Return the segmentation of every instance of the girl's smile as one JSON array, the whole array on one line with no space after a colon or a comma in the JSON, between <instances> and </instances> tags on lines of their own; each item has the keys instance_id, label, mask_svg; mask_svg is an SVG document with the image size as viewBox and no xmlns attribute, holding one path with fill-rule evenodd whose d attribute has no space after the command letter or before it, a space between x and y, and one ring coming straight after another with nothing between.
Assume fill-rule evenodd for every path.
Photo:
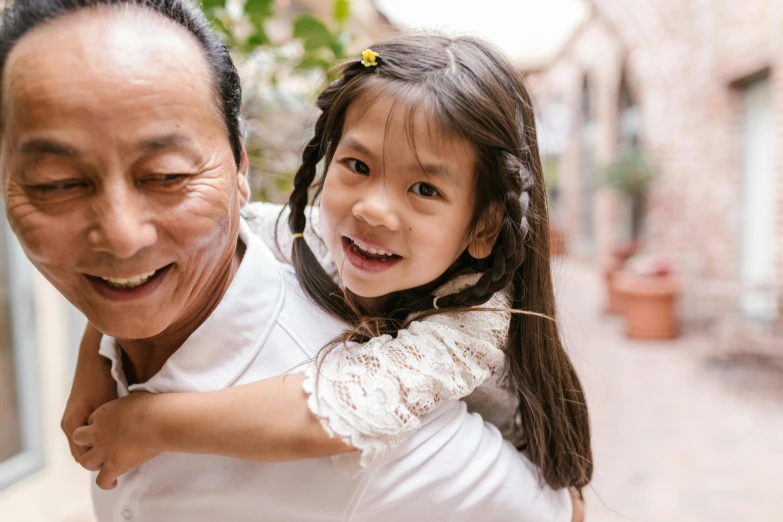
<instances>
[{"instance_id":1,"label":"girl's smile","mask_svg":"<svg viewBox=\"0 0 783 522\"><path fill-rule=\"evenodd\" d=\"M344 236L343 239L343 250L345 254L345 259L357 269L371 273L381 272L392 267L403 259L402 257L390 252L384 248L370 246L370 244Z\"/></svg>"}]
</instances>

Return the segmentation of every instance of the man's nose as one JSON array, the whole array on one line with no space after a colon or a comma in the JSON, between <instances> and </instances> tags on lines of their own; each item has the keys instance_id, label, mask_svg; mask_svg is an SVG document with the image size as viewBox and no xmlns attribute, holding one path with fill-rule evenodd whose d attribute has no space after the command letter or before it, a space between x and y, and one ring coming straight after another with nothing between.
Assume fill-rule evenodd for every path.
<instances>
[{"instance_id":1,"label":"man's nose","mask_svg":"<svg viewBox=\"0 0 783 522\"><path fill-rule=\"evenodd\" d=\"M90 245L97 251L108 253L120 259L126 259L132 257L143 249L153 245L157 239L157 231L155 226L150 220L151 215L143 198L133 187L125 183L117 183L104 187L103 193L98 196L95 206L94 223L88 234Z\"/></svg>"},{"instance_id":2,"label":"man's nose","mask_svg":"<svg viewBox=\"0 0 783 522\"><path fill-rule=\"evenodd\" d=\"M353 208L353 212L354 216L374 227L384 227L395 232L400 229L400 203L386 187L382 186L378 186L369 191L362 197L358 201Z\"/></svg>"}]
</instances>

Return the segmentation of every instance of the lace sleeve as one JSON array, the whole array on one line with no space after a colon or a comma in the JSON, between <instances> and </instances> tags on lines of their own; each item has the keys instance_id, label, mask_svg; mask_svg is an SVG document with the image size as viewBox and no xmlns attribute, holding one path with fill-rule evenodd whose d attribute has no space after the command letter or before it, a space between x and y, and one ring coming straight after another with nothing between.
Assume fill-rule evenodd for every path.
<instances>
[{"instance_id":1,"label":"lace sleeve","mask_svg":"<svg viewBox=\"0 0 783 522\"><path fill-rule=\"evenodd\" d=\"M502 372L504 364L504 348L511 314L498 311L468 311L435 315L411 323L394 338L388 335L375 338L364 344L336 347L319 357L318 364L307 367L304 388L309 395L308 406L330 436L337 436L360 451L358 463L361 469L376 461L407 439L421 427L421 417L445 401L464 397L493 375ZM485 306L489 308L508 308L510 302L505 292L498 292Z\"/></svg>"},{"instance_id":2,"label":"lace sleeve","mask_svg":"<svg viewBox=\"0 0 783 522\"><path fill-rule=\"evenodd\" d=\"M242 214L250 227L251 231L260 238L273 253L276 259L281 262L290 265L294 239L288 225L289 208L283 205L261 202L247 204L243 209ZM320 236L320 208L311 206L306 208L307 224L304 232L306 241L319 262L333 280L337 281L338 272L327 247Z\"/></svg>"}]
</instances>

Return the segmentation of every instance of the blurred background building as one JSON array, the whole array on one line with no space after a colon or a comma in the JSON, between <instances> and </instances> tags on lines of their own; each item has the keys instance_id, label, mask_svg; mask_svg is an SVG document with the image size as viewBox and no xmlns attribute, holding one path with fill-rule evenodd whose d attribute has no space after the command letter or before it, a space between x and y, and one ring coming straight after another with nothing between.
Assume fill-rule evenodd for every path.
<instances>
[{"instance_id":1,"label":"blurred background building","mask_svg":"<svg viewBox=\"0 0 783 522\"><path fill-rule=\"evenodd\" d=\"M232 48L243 78L253 187L256 198L284 202L315 115L312 101L330 65L397 31L425 27L484 36L499 45L526 74L537 105L540 145L552 203L553 250L565 253L555 263L562 329L584 382L593 420L597 475L588 495L588 521L717 522L742 520L780 522L783 515L774 487L783 482L783 227L783 57L783 3L778 0L739 3L726 0L349 0L206 0L203 7ZM4 219L0 228L0 522L90 522L89 477L71 458L59 423L68 393L84 319L26 262ZM650 302L663 306L665 340L642 339L658 319ZM633 323L629 309L641 302L641 323Z\"/></svg>"},{"instance_id":2,"label":"blurred background building","mask_svg":"<svg viewBox=\"0 0 783 522\"><path fill-rule=\"evenodd\" d=\"M538 102L550 175L556 195L557 217L563 230L567 250L575 256L605 264L615 250L634 240L636 248L666 259L683 278L686 303L706 304L698 298L706 293L743 294L745 312L769 318L781 312L771 289L783 279L783 165L777 153L783 145L783 71L783 37L779 29L783 16L783 3L773 0L740 3L717 0L698 1L588 0L589 15L552 60L528 75ZM610 169L620 159L649 163L652 179L640 187L633 186L633 179L608 179ZM683 311L687 318L703 317L705 310L695 310L693 305ZM768 289L767 295L751 295L755 286ZM626 169L625 178L634 176L633 169Z\"/></svg>"}]
</instances>

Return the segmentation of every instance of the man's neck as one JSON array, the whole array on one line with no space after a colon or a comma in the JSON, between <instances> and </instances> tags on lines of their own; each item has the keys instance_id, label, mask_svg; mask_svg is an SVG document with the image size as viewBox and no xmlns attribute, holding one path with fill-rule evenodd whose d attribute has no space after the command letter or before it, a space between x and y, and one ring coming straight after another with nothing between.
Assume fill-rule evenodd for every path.
<instances>
[{"instance_id":1,"label":"man's neck","mask_svg":"<svg viewBox=\"0 0 783 522\"><path fill-rule=\"evenodd\" d=\"M129 385L146 382L159 371L168 360L216 309L228 289L236 274L245 251L245 246L240 239L234 255L222 263L213 282L200 293L200 305L187 314L188 318L175 324L155 338L136 340L117 340L122 352L124 372Z\"/></svg>"}]
</instances>

